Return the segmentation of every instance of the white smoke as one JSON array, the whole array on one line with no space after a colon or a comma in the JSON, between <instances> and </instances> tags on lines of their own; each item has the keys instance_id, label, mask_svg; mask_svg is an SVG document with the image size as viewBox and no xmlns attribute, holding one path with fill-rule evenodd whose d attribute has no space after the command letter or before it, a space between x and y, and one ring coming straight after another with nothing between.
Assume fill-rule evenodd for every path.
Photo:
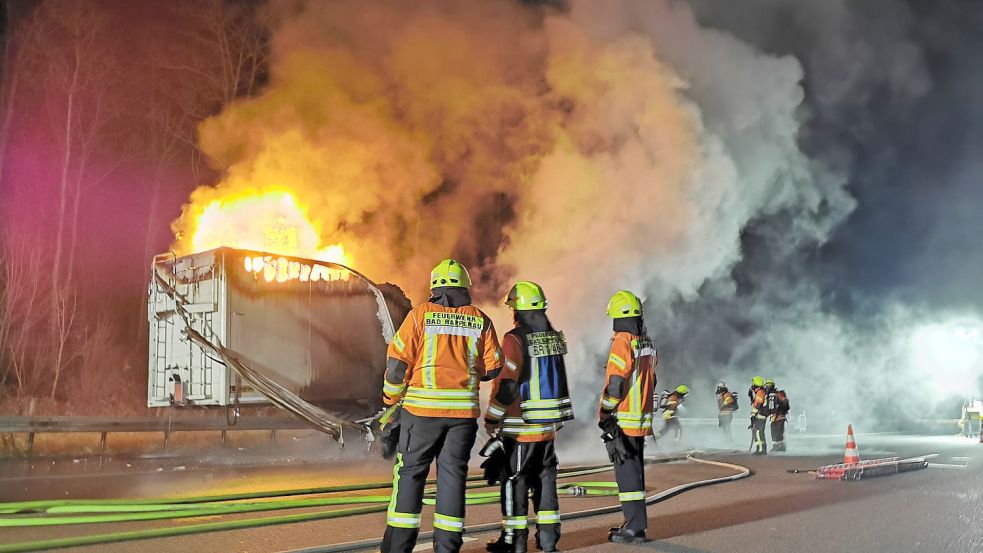
<instances>
[{"instance_id":1,"label":"white smoke","mask_svg":"<svg viewBox=\"0 0 983 553\"><path fill-rule=\"evenodd\" d=\"M630 75L609 88L582 122L594 134L603 137L604 149L580 149L576 167L565 162L566 149L555 149L544 161L535 180L534 215L520 221L500 258L517 268L517 277L541 280L551 298L550 313L556 324L566 330L574 345L569 361L574 373L580 413L588 417L598 390L610 322L602 315L606 300L616 289L627 288L645 296L648 322L653 331L673 325L673 304L715 294L727 299L737 293L729 272L742 257L740 234L752 220L786 210L798 215L781 248L789 249L820 241L853 207L852 199L842 189L842 179L809 160L798 147L803 110L802 69L796 58L768 55L725 33L699 27L686 5L669 2L625 2L575 3L567 25L583 32L595 51L634 50ZM699 381L683 369L688 354L676 344L662 342L661 388L687 383L706 396L715 381L738 369L732 366L700 367ZM675 114L686 123L667 117L660 101L668 94L663 88L672 85L673 105L685 107ZM689 341L689 347L713 349L719 337L708 335L704 343ZM594 191L588 207L575 191ZM707 327L713 327L717 314L708 312ZM692 146L678 143L681 135L692 141ZM672 130L688 124L688 134ZM566 41L573 32L563 28Z\"/></svg>"}]
</instances>

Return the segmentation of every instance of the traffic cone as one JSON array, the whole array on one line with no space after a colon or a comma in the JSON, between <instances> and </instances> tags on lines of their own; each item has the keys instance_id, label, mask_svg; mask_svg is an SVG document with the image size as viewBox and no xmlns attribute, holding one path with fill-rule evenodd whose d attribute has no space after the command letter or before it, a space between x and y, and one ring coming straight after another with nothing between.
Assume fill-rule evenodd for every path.
<instances>
[{"instance_id":1,"label":"traffic cone","mask_svg":"<svg viewBox=\"0 0 983 553\"><path fill-rule=\"evenodd\" d=\"M855 464L860 462L859 454L855 440L852 425L848 425L848 434L843 464Z\"/></svg>"}]
</instances>

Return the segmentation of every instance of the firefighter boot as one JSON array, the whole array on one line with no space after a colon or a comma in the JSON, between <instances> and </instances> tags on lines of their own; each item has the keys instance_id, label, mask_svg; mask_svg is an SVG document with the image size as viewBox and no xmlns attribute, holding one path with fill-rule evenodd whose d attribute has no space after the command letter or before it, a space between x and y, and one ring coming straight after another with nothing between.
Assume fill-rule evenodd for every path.
<instances>
[{"instance_id":1,"label":"firefighter boot","mask_svg":"<svg viewBox=\"0 0 983 553\"><path fill-rule=\"evenodd\" d=\"M608 536L608 541L613 543L634 544L646 543L645 530L631 530L622 526L622 528L612 529L611 530Z\"/></svg>"},{"instance_id":2,"label":"firefighter boot","mask_svg":"<svg viewBox=\"0 0 983 553\"><path fill-rule=\"evenodd\" d=\"M508 536L503 530L497 540L489 541L486 545L486 550L491 553L526 553L527 549L528 533L520 532L515 532L512 536Z\"/></svg>"}]
</instances>

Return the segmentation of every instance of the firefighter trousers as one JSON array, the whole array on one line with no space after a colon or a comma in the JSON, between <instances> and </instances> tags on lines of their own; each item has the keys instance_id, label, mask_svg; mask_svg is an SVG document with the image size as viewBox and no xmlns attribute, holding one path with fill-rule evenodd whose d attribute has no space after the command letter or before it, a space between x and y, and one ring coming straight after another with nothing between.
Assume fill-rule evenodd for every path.
<instances>
[{"instance_id":1,"label":"firefighter trousers","mask_svg":"<svg viewBox=\"0 0 983 553\"><path fill-rule=\"evenodd\" d=\"M478 425L475 419L426 417L417 416L404 411L401 415L401 428L394 470L393 490L387 513L387 524L381 548L382 553L409 553L415 547L419 531L425 483L433 461L437 460L437 478L436 501L433 524L434 531L433 542L434 551L440 553L458 552L462 548L465 511L465 486L471 450L475 442Z\"/></svg>"},{"instance_id":2,"label":"firefighter trousers","mask_svg":"<svg viewBox=\"0 0 983 553\"><path fill-rule=\"evenodd\" d=\"M752 422L752 437L754 453L757 454L767 454L767 444L764 431L766 421L766 417L756 414Z\"/></svg>"},{"instance_id":3,"label":"firefighter trousers","mask_svg":"<svg viewBox=\"0 0 983 553\"><path fill-rule=\"evenodd\" d=\"M546 550L555 550L560 537L560 518L558 497L556 483L558 462L553 441L525 443L509 439L505 441L509 464L509 477L502 483L501 492L502 529L504 541L509 544L524 543L528 538L528 510L529 496L531 491L533 507L536 513L536 541L540 548Z\"/></svg>"},{"instance_id":4,"label":"firefighter trousers","mask_svg":"<svg viewBox=\"0 0 983 553\"><path fill-rule=\"evenodd\" d=\"M644 437L637 437L625 436L621 439L626 439L638 454L619 464L614 464L614 469L619 491L619 499L625 519L624 527L634 531L644 531L647 527L647 517L645 499L645 488L644 459L643 454L645 441Z\"/></svg>"},{"instance_id":5,"label":"firefighter trousers","mask_svg":"<svg viewBox=\"0 0 983 553\"><path fill-rule=\"evenodd\" d=\"M681 437L683 429L677 417L673 417L664 420L664 426L660 431L658 437L662 438L671 431L673 434L674 439L679 440Z\"/></svg>"},{"instance_id":6,"label":"firefighter trousers","mask_svg":"<svg viewBox=\"0 0 983 553\"><path fill-rule=\"evenodd\" d=\"M718 427L722 429L724 433L728 438L732 438L731 429L733 418L733 412L718 412Z\"/></svg>"},{"instance_id":7,"label":"firefighter trousers","mask_svg":"<svg viewBox=\"0 0 983 553\"><path fill-rule=\"evenodd\" d=\"M784 439L786 420L783 416L782 418L777 418L770 423L771 439L776 443L785 441Z\"/></svg>"}]
</instances>

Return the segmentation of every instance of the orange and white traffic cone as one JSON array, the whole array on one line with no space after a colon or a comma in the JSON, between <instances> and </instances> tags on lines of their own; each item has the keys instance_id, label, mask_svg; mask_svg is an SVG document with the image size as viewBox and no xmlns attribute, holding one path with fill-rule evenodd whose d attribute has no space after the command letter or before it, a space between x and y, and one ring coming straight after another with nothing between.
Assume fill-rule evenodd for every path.
<instances>
[{"instance_id":1,"label":"orange and white traffic cone","mask_svg":"<svg viewBox=\"0 0 983 553\"><path fill-rule=\"evenodd\" d=\"M843 464L855 464L860 462L859 454L855 440L852 425L848 425L848 434Z\"/></svg>"}]
</instances>

